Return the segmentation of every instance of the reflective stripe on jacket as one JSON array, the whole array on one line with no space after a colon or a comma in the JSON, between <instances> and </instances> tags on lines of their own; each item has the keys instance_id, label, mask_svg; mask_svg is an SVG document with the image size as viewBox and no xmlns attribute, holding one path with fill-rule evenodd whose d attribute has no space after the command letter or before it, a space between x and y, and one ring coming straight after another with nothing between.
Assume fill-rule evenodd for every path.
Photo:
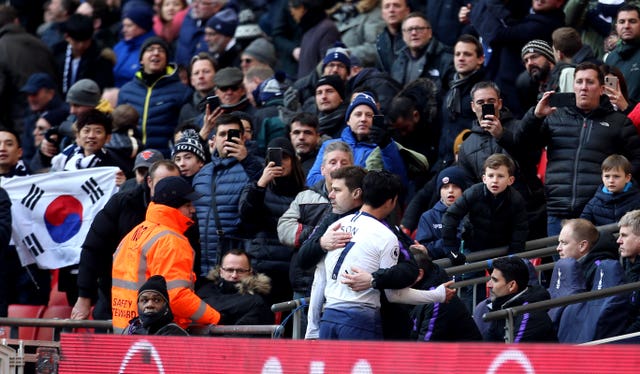
<instances>
[{"instance_id":1,"label":"reflective stripe on jacket","mask_svg":"<svg viewBox=\"0 0 640 374\"><path fill-rule=\"evenodd\" d=\"M171 307L176 323L185 329L192 320L197 323L214 324L220 320L220 314L201 300L193 291L195 276L193 272L194 252L183 233L193 222L176 209L163 205L150 203L146 215L146 220L137 226L123 239L114 255L112 275L112 302L114 331L119 334L128 324L129 320L137 316L137 298L138 290L150 276L159 274L166 278Z\"/></svg>"}]
</instances>

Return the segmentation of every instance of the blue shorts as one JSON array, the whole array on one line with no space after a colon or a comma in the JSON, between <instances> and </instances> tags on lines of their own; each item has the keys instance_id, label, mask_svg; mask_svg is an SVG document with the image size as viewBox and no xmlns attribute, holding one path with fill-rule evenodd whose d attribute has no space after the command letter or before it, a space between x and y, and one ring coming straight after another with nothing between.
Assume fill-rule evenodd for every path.
<instances>
[{"instance_id":1,"label":"blue shorts","mask_svg":"<svg viewBox=\"0 0 640 374\"><path fill-rule=\"evenodd\" d=\"M328 308L324 310L320 324L319 335L319 339L336 340L383 340L380 310L364 306L353 306L346 310L341 310Z\"/></svg>"}]
</instances>

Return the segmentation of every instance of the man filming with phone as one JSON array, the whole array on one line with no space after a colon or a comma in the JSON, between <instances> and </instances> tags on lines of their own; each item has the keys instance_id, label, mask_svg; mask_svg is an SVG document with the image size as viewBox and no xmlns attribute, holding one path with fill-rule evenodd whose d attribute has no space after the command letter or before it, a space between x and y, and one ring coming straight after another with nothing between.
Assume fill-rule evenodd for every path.
<instances>
[{"instance_id":1,"label":"man filming with phone","mask_svg":"<svg viewBox=\"0 0 640 374\"><path fill-rule=\"evenodd\" d=\"M213 135L210 141L213 143L212 158L211 162L205 165L195 176L193 180L193 188L204 196L194 203L200 232L202 253L200 274L204 276L217 265L222 251L229 248L219 248L220 238L225 237L224 243L229 243L229 238L237 238L241 236L240 229L240 218L238 207L241 191L247 183L259 179L262 173L263 163L259 158L248 153L243 138L244 129L241 121L238 117L228 114L221 114L215 120L213 126Z\"/></svg>"},{"instance_id":2,"label":"man filming with phone","mask_svg":"<svg viewBox=\"0 0 640 374\"><path fill-rule=\"evenodd\" d=\"M574 79L575 105L560 107L551 105L551 98L557 94L552 91L545 92L538 104L526 113L518 129L503 129L502 134L498 131L491 132L500 144L519 161L517 154L528 147L538 149L547 148L547 165L545 183L547 202L547 235L552 236L560 233L562 219L578 218L584 207L601 183L601 176L598 167L606 157L614 153L624 155L632 162L634 178L640 177L640 139L631 121L622 113L614 109L609 99L605 94L604 77L596 64L586 62L578 65L575 70Z\"/></svg>"},{"instance_id":3,"label":"man filming with phone","mask_svg":"<svg viewBox=\"0 0 640 374\"><path fill-rule=\"evenodd\" d=\"M519 122L507 108L503 106L500 89L493 81L482 81L475 84L471 89L471 101L470 106L476 117L471 129L471 133L461 146L458 155L458 164L475 183L481 182L485 170L483 166L486 159L494 153L504 153L518 159L513 187L521 194L527 203L527 208L530 238L545 237L546 228L545 201L544 197L543 184L537 176L537 166L541 153L540 149L523 149L514 155L506 151L495 138L499 138L504 129L514 129L519 126Z\"/></svg>"}]
</instances>

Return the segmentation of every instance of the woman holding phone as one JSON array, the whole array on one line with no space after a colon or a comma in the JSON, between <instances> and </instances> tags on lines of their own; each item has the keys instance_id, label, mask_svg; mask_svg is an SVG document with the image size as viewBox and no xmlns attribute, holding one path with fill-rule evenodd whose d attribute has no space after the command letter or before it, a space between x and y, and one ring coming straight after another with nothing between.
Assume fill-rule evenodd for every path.
<instances>
[{"instance_id":1,"label":"woman holding phone","mask_svg":"<svg viewBox=\"0 0 640 374\"><path fill-rule=\"evenodd\" d=\"M252 268L256 271L268 275L271 279L272 289L269 302L274 303L290 300L293 295L289 279L289 266L292 253L292 249L280 243L277 233L277 226L278 220L287 209L298 193L305 189L305 179L301 164L289 139L282 137L272 139L268 145L266 165L261 176L257 182L251 182L246 185L241 196L239 206L241 218L252 240L247 251L252 256Z\"/></svg>"},{"instance_id":2,"label":"woman holding phone","mask_svg":"<svg viewBox=\"0 0 640 374\"><path fill-rule=\"evenodd\" d=\"M628 110L630 105L628 95L627 85L623 74L617 67L605 64L599 65L599 68L605 77L604 94L608 96L611 103L616 109L626 113Z\"/></svg>"}]
</instances>

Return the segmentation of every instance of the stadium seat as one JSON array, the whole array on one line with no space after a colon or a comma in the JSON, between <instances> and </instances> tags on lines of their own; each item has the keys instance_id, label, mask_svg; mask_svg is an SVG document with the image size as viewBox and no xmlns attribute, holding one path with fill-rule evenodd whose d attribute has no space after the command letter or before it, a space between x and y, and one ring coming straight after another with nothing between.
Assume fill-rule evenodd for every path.
<instances>
[{"instance_id":1,"label":"stadium seat","mask_svg":"<svg viewBox=\"0 0 640 374\"><path fill-rule=\"evenodd\" d=\"M46 308L41 318L46 319L69 319L71 315L72 307L67 305L54 305ZM37 329L36 340L54 340L54 328L46 327L40 327Z\"/></svg>"},{"instance_id":2,"label":"stadium seat","mask_svg":"<svg viewBox=\"0 0 640 374\"><path fill-rule=\"evenodd\" d=\"M68 305L67 296L66 298L66 293L62 292L58 290L58 274L59 270L57 269L51 271L52 276L51 289L48 306L64 306Z\"/></svg>"},{"instance_id":3,"label":"stadium seat","mask_svg":"<svg viewBox=\"0 0 640 374\"><path fill-rule=\"evenodd\" d=\"M572 258L565 258L557 261L554 267L548 291L552 299L570 295L586 291L585 281L581 264L576 260ZM561 316L566 306L551 308L548 313L557 331L558 330Z\"/></svg>"},{"instance_id":4,"label":"stadium seat","mask_svg":"<svg viewBox=\"0 0 640 374\"><path fill-rule=\"evenodd\" d=\"M46 306L42 305L32 305L10 304L8 310L8 318L41 318L45 310ZM37 331L37 327L20 327L18 330L18 339L29 340L34 340L36 336ZM4 327L4 331L9 335L10 327Z\"/></svg>"},{"instance_id":5,"label":"stadium seat","mask_svg":"<svg viewBox=\"0 0 640 374\"><path fill-rule=\"evenodd\" d=\"M558 333L558 339L560 343L583 343L608 337L620 335L624 332L625 324L629 311L629 303L626 294L618 294L611 296L592 300L581 303L568 305L560 318ZM617 286L624 283L624 272L618 260L597 260L596 274L591 291Z\"/></svg>"}]
</instances>

